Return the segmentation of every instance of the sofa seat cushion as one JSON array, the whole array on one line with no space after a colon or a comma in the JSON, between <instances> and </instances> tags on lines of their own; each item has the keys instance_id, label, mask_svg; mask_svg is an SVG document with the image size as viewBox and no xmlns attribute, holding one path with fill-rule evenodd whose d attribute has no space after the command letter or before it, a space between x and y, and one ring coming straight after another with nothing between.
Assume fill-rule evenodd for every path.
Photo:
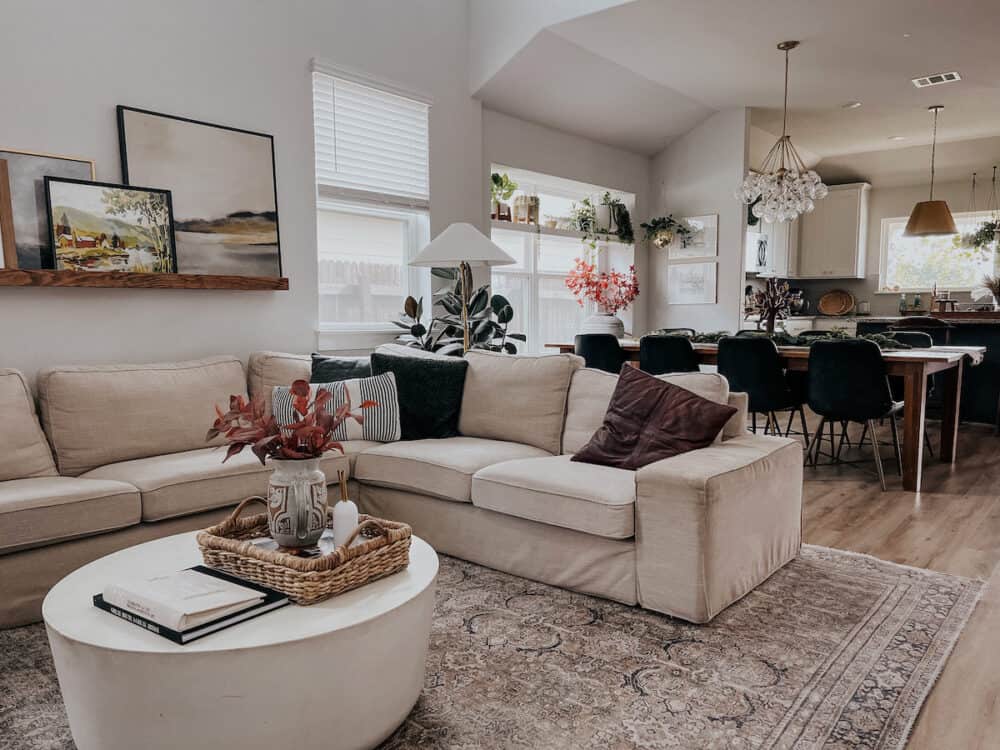
<instances>
[{"instance_id":1,"label":"sofa seat cushion","mask_svg":"<svg viewBox=\"0 0 1000 750\"><path fill-rule=\"evenodd\" d=\"M472 503L478 507L526 519L612 539L625 539L634 536L635 472L604 466L571 462L571 455L507 461L484 468L474 475L472 489Z\"/></svg>"},{"instance_id":2,"label":"sofa seat cushion","mask_svg":"<svg viewBox=\"0 0 1000 750\"><path fill-rule=\"evenodd\" d=\"M0 554L97 534L138 524L141 512L139 491L133 486L117 481L52 476L47 477L20 479L0 482Z\"/></svg>"},{"instance_id":3,"label":"sofa seat cushion","mask_svg":"<svg viewBox=\"0 0 1000 750\"><path fill-rule=\"evenodd\" d=\"M245 450L223 464L224 449L206 448L110 464L88 472L84 477L94 479L111 479L126 482L140 488L143 521L157 521L235 504L252 495L266 495L270 466L263 466L249 450ZM365 441L351 441L345 444L345 455L330 451L319 463L329 482L336 482L338 470L350 471L352 461L359 451L376 444Z\"/></svg>"},{"instance_id":4,"label":"sofa seat cushion","mask_svg":"<svg viewBox=\"0 0 1000 750\"><path fill-rule=\"evenodd\" d=\"M545 457L551 455L542 449L518 443L471 437L453 437L453 438L406 441L387 444L365 451L358 458L354 477L360 482L407 490L457 502L471 502L472 477L479 470L490 465L515 459Z\"/></svg>"}]
</instances>

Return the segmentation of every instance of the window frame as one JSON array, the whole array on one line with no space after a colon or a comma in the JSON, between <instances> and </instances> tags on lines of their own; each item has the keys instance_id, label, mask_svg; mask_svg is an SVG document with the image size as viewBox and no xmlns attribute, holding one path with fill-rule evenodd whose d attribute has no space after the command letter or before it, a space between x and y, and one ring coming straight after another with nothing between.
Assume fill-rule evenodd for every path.
<instances>
[{"instance_id":1,"label":"window frame","mask_svg":"<svg viewBox=\"0 0 1000 750\"><path fill-rule=\"evenodd\" d=\"M317 202L317 220L321 211L331 211L399 220L406 223L406 246L404 250L404 281L400 307L407 296L430 298L431 290L430 274L427 269L410 266L409 262L429 241L429 215L425 210L353 202L340 199L319 198ZM323 295L322 284L317 275L317 333L321 335L333 333L392 333L398 335L400 329L389 321L336 322L323 320L320 316L321 303ZM317 236L316 262L318 267L322 253Z\"/></svg>"},{"instance_id":2,"label":"window frame","mask_svg":"<svg viewBox=\"0 0 1000 750\"><path fill-rule=\"evenodd\" d=\"M886 217L881 220L880 229L880 244L877 294L897 295L905 293L910 294L930 293L934 287L901 287L897 289L889 289L886 285L886 277L889 247L890 233L892 225L906 224L909 216L901 217ZM959 221L972 217L974 221L984 221L992 218L993 213L987 209L982 211L973 211L955 212L952 217ZM951 292L971 293L979 285L959 287L955 286L948 286L947 290Z\"/></svg>"},{"instance_id":3,"label":"window frame","mask_svg":"<svg viewBox=\"0 0 1000 750\"><path fill-rule=\"evenodd\" d=\"M316 190L316 219L318 223L321 211L335 211L404 220L407 228L404 252L403 294L399 301L400 311L406 296L422 297L430 301L432 292L430 269L409 266L409 262L430 240L430 138L432 98L424 92L378 77L314 57L309 77L313 88L313 128L314 150L317 131L315 75L319 74L363 86L425 105L427 109L426 196L416 197L344 187L321 181L315 153L313 159L314 183ZM314 259L316 274L316 322L314 331L318 350L366 350L397 337L401 330L390 321L339 322L323 320L321 310L324 296L319 276L319 265L322 254L317 231Z\"/></svg>"}]
</instances>

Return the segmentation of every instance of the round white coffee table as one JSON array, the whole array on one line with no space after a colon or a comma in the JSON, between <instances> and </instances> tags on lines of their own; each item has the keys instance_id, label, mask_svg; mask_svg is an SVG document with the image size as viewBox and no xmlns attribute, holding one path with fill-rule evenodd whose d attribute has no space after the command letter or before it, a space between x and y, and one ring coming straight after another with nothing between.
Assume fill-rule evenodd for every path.
<instances>
[{"instance_id":1,"label":"round white coffee table","mask_svg":"<svg viewBox=\"0 0 1000 750\"><path fill-rule=\"evenodd\" d=\"M79 750L185 749L364 748L375 746L401 724L417 700L423 685L438 563L435 551L417 536L412 539L408 569L316 605L302 607L292 604L181 647L93 607L92 598L110 581L137 574L152 576L202 563L193 532L144 543L101 558L68 575L52 588L43 603L43 614L73 737Z\"/></svg>"}]
</instances>

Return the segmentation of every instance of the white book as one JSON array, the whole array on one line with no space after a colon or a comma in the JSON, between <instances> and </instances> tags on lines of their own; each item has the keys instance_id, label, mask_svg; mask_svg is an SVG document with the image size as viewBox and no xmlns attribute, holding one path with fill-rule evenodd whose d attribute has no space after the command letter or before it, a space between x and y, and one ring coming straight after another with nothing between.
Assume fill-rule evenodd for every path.
<instances>
[{"instance_id":1,"label":"white book","mask_svg":"<svg viewBox=\"0 0 1000 750\"><path fill-rule=\"evenodd\" d=\"M105 586L102 594L105 603L125 609L172 630L183 631L256 605L266 597L262 592L189 569L150 578L129 580Z\"/></svg>"}]
</instances>

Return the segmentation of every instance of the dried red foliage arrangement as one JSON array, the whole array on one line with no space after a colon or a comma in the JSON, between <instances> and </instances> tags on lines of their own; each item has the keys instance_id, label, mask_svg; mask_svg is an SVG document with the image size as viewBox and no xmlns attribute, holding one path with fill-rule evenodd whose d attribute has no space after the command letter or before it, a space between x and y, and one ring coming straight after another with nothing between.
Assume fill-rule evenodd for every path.
<instances>
[{"instance_id":1,"label":"dried red foliage arrangement","mask_svg":"<svg viewBox=\"0 0 1000 750\"><path fill-rule=\"evenodd\" d=\"M208 442L222 435L229 445L223 462L236 455L248 446L264 465L267 458L297 460L318 458L331 449L344 452L341 443L332 439L333 432L348 418L363 423L364 415L359 411L352 411L349 399L332 413L325 408L333 394L324 389L319 389L310 401L310 383L301 379L293 382L290 388L296 420L289 424L279 425L273 415L265 416L264 401L258 398L250 400L241 395L230 396L229 411L224 412L216 405L216 418L206 437ZM360 410L378 406L376 402L367 399L358 406Z\"/></svg>"},{"instance_id":2,"label":"dried red foliage arrangement","mask_svg":"<svg viewBox=\"0 0 1000 750\"><path fill-rule=\"evenodd\" d=\"M635 300L639 293L639 288L634 265L629 266L627 274L613 269L609 272L598 272L596 264L588 263L585 259L577 258L574 267L568 274L565 281L566 285L577 298L581 307L586 299L595 302L601 312L614 314L626 308Z\"/></svg>"}]
</instances>

